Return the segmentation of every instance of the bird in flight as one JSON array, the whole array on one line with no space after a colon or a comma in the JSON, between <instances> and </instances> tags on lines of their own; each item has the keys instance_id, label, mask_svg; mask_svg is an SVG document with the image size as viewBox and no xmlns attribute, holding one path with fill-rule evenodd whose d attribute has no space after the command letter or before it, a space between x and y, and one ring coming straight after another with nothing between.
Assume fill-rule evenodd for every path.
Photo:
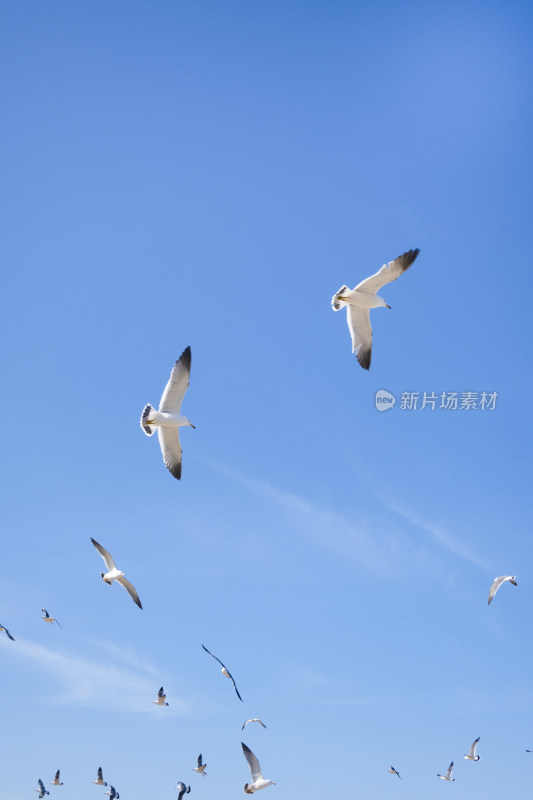
<instances>
[{"instance_id":1,"label":"bird in flight","mask_svg":"<svg viewBox=\"0 0 533 800\"><path fill-rule=\"evenodd\" d=\"M372 353L372 329L370 321L370 309L380 307L390 307L377 293L384 285L395 280L411 266L419 254L419 249L413 249L406 252L394 260L384 265L374 275L362 280L352 291L344 284L332 298L332 309L337 311L346 306L347 310L347 319L352 341L352 350L356 355L359 363L366 371L370 368Z\"/></svg>"},{"instance_id":2,"label":"bird in flight","mask_svg":"<svg viewBox=\"0 0 533 800\"><path fill-rule=\"evenodd\" d=\"M103 581L110 586L114 580L117 580L128 592L133 601L142 609L142 605L137 592L134 587L125 577L123 572L118 570L110 553L91 537L91 541L104 560L108 571L106 573L100 572Z\"/></svg>"},{"instance_id":3,"label":"bird in flight","mask_svg":"<svg viewBox=\"0 0 533 800\"><path fill-rule=\"evenodd\" d=\"M438 777L446 781L455 781L455 779L451 777L454 766L454 762L452 761L445 775L437 774L437 778Z\"/></svg>"},{"instance_id":4,"label":"bird in flight","mask_svg":"<svg viewBox=\"0 0 533 800\"><path fill-rule=\"evenodd\" d=\"M113 786L110 786L110 788L105 794L109 795L110 799L111 800L118 800L120 796Z\"/></svg>"},{"instance_id":5,"label":"bird in flight","mask_svg":"<svg viewBox=\"0 0 533 800\"><path fill-rule=\"evenodd\" d=\"M42 612L44 612L44 616L42 616L43 621L50 623L56 622L58 626L62 629L62 627L58 620L55 618L50 616L46 609L42 608Z\"/></svg>"},{"instance_id":6,"label":"bird in flight","mask_svg":"<svg viewBox=\"0 0 533 800\"><path fill-rule=\"evenodd\" d=\"M201 753L198 757L197 762L197 766L193 768L192 769L200 774L204 776L206 776L205 770L207 765L202 763L202 755Z\"/></svg>"},{"instance_id":7,"label":"bird in flight","mask_svg":"<svg viewBox=\"0 0 533 800\"><path fill-rule=\"evenodd\" d=\"M480 739L480 737L478 737L472 744L469 753L464 755L464 759L476 761L480 760L480 756L476 754L476 748L478 743Z\"/></svg>"},{"instance_id":8,"label":"bird in flight","mask_svg":"<svg viewBox=\"0 0 533 800\"><path fill-rule=\"evenodd\" d=\"M202 644L203 649L216 660L222 667L222 674L229 678L232 682L238 698L242 701L242 698L238 690L234 679L230 672L227 669L223 663Z\"/></svg>"},{"instance_id":9,"label":"bird in flight","mask_svg":"<svg viewBox=\"0 0 533 800\"><path fill-rule=\"evenodd\" d=\"M0 624L0 632L2 631L6 633L7 637L12 641L15 641L14 637L12 636L6 627Z\"/></svg>"},{"instance_id":10,"label":"bird in flight","mask_svg":"<svg viewBox=\"0 0 533 800\"><path fill-rule=\"evenodd\" d=\"M59 768L56 772L54 779L51 783L52 785L61 786L64 784L60 780L60 772Z\"/></svg>"},{"instance_id":11,"label":"bird in flight","mask_svg":"<svg viewBox=\"0 0 533 800\"><path fill-rule=\"evenodd\" d=\"M190 786L187 787L185 783L179 781L177 786L175 788L179 790L178 799L178 800L182 800L184 794L188 793L192 790Z\"/></svg>"},{"instance_id":12,"label":"bird in flight","mask_svg":"<svg viewBox=\"0 0 533 800\"><path fill-rule=\"evenodd\" d=\"M258 718L252 718L247 720L246 720L244 724L242 725L242 729L240 730L244 730L244 729L248 723L252 723L256 722L263 726L266 730L266 725Z\"/></svg>"},{"instance_id":13,"label":"bird in flight","mask_svg":"<svg viewBox=\"0 0 533 800\"><path fill-rule=\"evenodd\" d=\"M49 792L49 791L45 789L42 779L38 779L38 787L39 788L34 791L38 792L39 799L46 797L44 796L50 793Z\"/></svg>"},{"instance_id":14,"label":"bird in flight","mask_svg":"<svg viewBox=\"0 0 533 800\"><path fill-rule=\"evenodd\" d=\"M401 779L401 777L398 771L391 765L388 771L392 774L398 775L396 776Z\"/></svg>"},{"instance_id":15,"label":"bird in flight","mask_svg":"<svg viewBox=\"0 0 533 800\"><path fill-rule=\"evenodd\" d=\"M181 405L186 391L189 385L191 365L191 350L188 346L175 363L161 398L158 411L148 403L143 410L140 423L143 430L147 436L152 436L157 431L164 462L166 467L177 480L181 479L182 463L182 450L179 437L179 427L186 426L195 427L188 418L180 414Z\"/></svg>"},{"instance_id":16,"label":"bird in flight","mask_svg":"<svg viewBox=\"0 0 533 800\"><path fill-rule=\"evenodd\" d=\"M164 694L163 686L161 686L158 692L158 696L157 700L153 700L152 703L161 706L169 706L169 704L166 700L166 694Z\"/></svg>"},{"instance_id":17,"label":"bird in flight","mask_svg":"<svg viewBox=\"0 0 533 800\"><path fill-rule=\"evenodd\" d=\"M275 785L275 782L263 778L258 760L251 750L245 744L241 742L242 749L251 771L252 779L252 784L246 783L244 786L244 792L247 793L255 793L254 792L265 788L271 785Z\"/></svg>"},{"instance_id":18,"label":"bird in flight","mask_svg":"<svg viewBox=\"0 0 533 800\"><path fill-rule=\"evenodd\" d=\"M97 773L97 780L92 782L97 785L105 786L109 785L103 780L103 776L102 767L99 767Z\"/></svg>"},{"instance_id":19,"label":"bird in flight","mask_svg":"<svg viewBox=\"0 0 533 800\"><path fill-rule=\"evenodd\" d=\"M508 582L517 587L516 576L501 576L496 578L495 578L490 588L488 599L488 604L490 604L499 588L504 582Z\"/></svg>"}]
</instances>

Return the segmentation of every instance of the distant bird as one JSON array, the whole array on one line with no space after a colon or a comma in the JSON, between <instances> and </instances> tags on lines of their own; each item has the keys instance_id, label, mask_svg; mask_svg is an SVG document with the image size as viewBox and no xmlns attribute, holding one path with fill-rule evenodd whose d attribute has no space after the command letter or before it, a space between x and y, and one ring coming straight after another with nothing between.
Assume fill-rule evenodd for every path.
<instances>
[{"instance_id":1,"label":"distant bird","mask_svg":"<svg viewBox=\"0 0 533 800\"><path fill-rule=\"evenodd\" d=\"M388 771L392 774L393 774L397 775L401 780L401 777L398 771L391 765Z\"/></svg>"},{"instance_id":2,"label":"distant bird","mask_svg":"<svg viewBox=\"0 0 533 800\"><path fill-rule=\"evenodd\" d=\"M512 585L517 586L516 580L516 576L502 576L495 578L490 588L488 600L489 606L496 593L502 584L507 581L511 583Z\"/></svg>"},{"instance_id":3,"label":"distant bird","mask_svg":"<svg viewBox=\"0 0 533 800\"><path fill-rule=\"evenodd\" d=\"M192 790L190 786L187 787L185 783L179 781L177 786L175 788L179 789L178 800L182 800L184 794L188 793Z\"/></svg>"},{"instance_id":4,"label":"distant bird","mask_svg":"<svg viewBox=\"0 0 533 800\"><path fill-rule=\"evenodd\" d=\"M161 706L169 706L169 702L165 702L166 698L166 694L164 694L163 687L162 685L158 692L158 698L157 700L153 700L152 703Z\"/></svg>"},{"instance_id":5,"label":"distant bird","mask_svg":"<svg viewBox=\"0 0 533 800\"><path fill-rule=\"evenodd\" d=\"M241 745L246 759L250 768L252 777L252 784L246 783L244 786L244 792L250 794L267 787L271 785L275 785L275 782L263 778L258 760L251 750L243 743L241 741Z\"/></svg>"},{"instance_id":6,"label":"distant bird","mask_svg":"<svg viewBox=\"0 0 533 800\"><path fill-rule=\"evenodd\" d=\"M50 616L46 609L42 608L41 610L44 612L44 616L42 616L42 618L45 622L50 623L56 622L58 626L62 629L62 627L58 620L55 618Z\"/></svg>"},{"instance_id":7,"label":"distant bird","mask_svg":"<svg viewBox=\"0 0 533 800\"><path fill-rule=\"evenodd\" d=\"M205 770L207 765L202 763L202 755L201 753L198 757L197 762L197 766L193 768L192 769L200 774L204 776L206 776Z\"/></svg>"},{"instance_id":8,"label":"distant bird","mask_svg":"<svg viewBox=\"0 0 533 800\"><path fill-rule=\"evenodd\" d=\"M38 779L38 786L39 788L35 790L38 794L39 798L42 798L49 794L49 791L45 789L42 779Z\"/></svg>"},{"instance_id":9,"label":"distant bird","mask_svg":"<svg viewBox=\"0 0 533 800\"><path fill-rule=\"evenodd\" d=\"M191 360L191 350L188 346L175 363L159 404L159 410L154 409L150 404L146 405L142 412L140 424L146 435L151 436L157 431L164 462L166 467L177 480L181 479L182 463L182 450L179 437L179 427L186 426L195 427L188 418L180 414L181 405L190 380Z\"/></svg>"},{"instance_id":10,"label":"distant bird","mask_svg":"<svg viewBox=\"0 0 533 800\"><path fill-rule=\"evenodd\" d=\"M6 627L0 624L0 633L1 631L5 632L7 636L10 640L15 641L14 637L12 636Z\"/></svg>"},{"instance_id":11,"label":"distant bird","mask_svg":"<svg viewBox=\"0 0 533 800\"><path fill-rule=\"evenodd\" d=\"M120 796L113 786L110 786L110 788L105 794L109 795L110 799L111 800L118 800Z\"/></svg>"},{"instance_id":12,"label":"distant bird","mask_svg":"<svg viewBox=\"0 0 533 800\"><path fill-rule=\"evenodd\" d=\"M454 765L454 762L452 761L445 775L437 774L437 777L447 781L455 781L455 779L451 777Z\"/></svg>"},{"instance_id":13,"label":"distant bird","mask_svg":"<svg viewBox=\"0 0 533 800\"><path fill-rule=\"evenodd\" d=\"M390 307L377 293L384 285L395 280L411 266L419 254L419 249L414 249L406 252L394 260L384 265L373 275L363 280L352 291L344 284L332 298L332 308L336 311L347 305L347 319L352 341L352 350L356 355L359 363L364 369L368 370L370 366L372 353L372 328L370 322L370 309L380 307Z\"/></svg>"},{"instance_id":14,"label":"distant bird","mask_svg":"<svg viewBox=\"0 0 533 800\"><path fill-rule=\"evenodd\" d=\"M54 781L50 781L52 785L61 786L64 784L60 780L60 770L58 769L55 775Z\"/></svg>"},{"instance_id":15,"label":"distant bird","mask_svg":"<svg viewBox=\"0 0 533 800\"><path fill-rule=\"evenodd\" d=\"M258 718L252 718L247 720L246 720L244 724L242 725L242 729L240 730L244 730L244 729L248 723L252 723L256 722L260 724L266 729L267 726Z\"/></svg>"},{"instance_id":16,"label":"distant bird","mask_svg":"<svg viewBox=\"0 0 533 800\"><path fill-rule=\"evenodd\" d=\"M469 753L470 754L464 755L464 759L476 761L480 760L480 756L476 755L476 751L477 743L479 742L480 738L479 736L472 744Z\"/></svg>"},{"instance_id":17,"label":"distant bird","mask_svg":"<svg viewBox=\"0 0 533 800\"><path fill-rule=\"evenodd\" d=\"M103 558L108 571L106 573L100 572L101 576L104 582L111 585L115 579L123 586L124 586L135 603L142 609L142 605L138 595L134 587L125 577L123 572L118 570L112 557L109 552L91 537L91 541Z\"/></svg>"},{"instance_id":18,"label":"distant bird","mask_svg":"<svg viewBox=\"0 0 533 800\"><path fill-rule=\"evenodd\" d=\"M230 672L227 669L223 663L202 644L203 649L216 660L222 667L222 674L229 678L232 682L238 697L242 702L242 698L238 690L234 679Z\"/></svg>"},{"instance_id":19,"label":"distant bird","mask_svg":"<svg viewBox=\"0 0 533 800\"><path fill-rule=\"evenodd\" d=\"M92 782L97 785L105 786L109 785L103 780L103 776L102 767L99 767L97 773L97 780Z\"/></svg>"}]
</instances>

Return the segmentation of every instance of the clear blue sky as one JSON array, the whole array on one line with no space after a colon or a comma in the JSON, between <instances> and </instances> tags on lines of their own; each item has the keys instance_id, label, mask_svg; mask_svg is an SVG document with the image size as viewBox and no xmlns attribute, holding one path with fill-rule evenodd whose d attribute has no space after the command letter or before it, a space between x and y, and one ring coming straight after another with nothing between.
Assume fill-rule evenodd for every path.
<instances>
[{"instance_id":1,"label":"clear blue sky","mask_svg":"<svg viewBox=\"0 0 533 800\"><path fill-rule=\"evenodd\" d=\"M0 796L23 800L60 768L64 785L49 797L103 798L103 790L92 785L99 764L125 800L175 797L178 779L192 784L192 800L235 800L250 775L239 745L242 737L278 786L267 789L270 800L306 797L427 798L525 796L531 785L533 691L531 687L533 582L531 526L531 186L533 10L518 2L66 2L20 2L0 8L2 161L3 529L0 618L17 640L0 637L2 767ZM392 308L373 311L374 357L368 374L352 356L344 312L333 314L329 299L343 283L353 286L385 262L416 246L422 253L407 274L382 292ZM145 402L157 404L173 363L187 345L192 347L192 376L183 409L197 427L183 431L183 477L178 484L164 468L157 442L144 437L138 421ZM495 410L375 410L377 392L499 392ZM119 586L105 587L91 536L108 548L139 591L145 610L139 611ZM486 596L494 576L516 573L519 588L504 585L489 610ZM202 643L229 665L243 698L242 705ZM41 622L42 605L61 621L64 631ZM151 705L161 683L167 692L168 710ZM200 751L208 765L206 779L191 772ZM436 780L454 759L455 786ZM478 735L480 763L462 760ZM269 727L249 726L241 737L241 724L256 715ZM401 772L402 782L386 772L390 762Z\"/></svg>"}]
</instances>

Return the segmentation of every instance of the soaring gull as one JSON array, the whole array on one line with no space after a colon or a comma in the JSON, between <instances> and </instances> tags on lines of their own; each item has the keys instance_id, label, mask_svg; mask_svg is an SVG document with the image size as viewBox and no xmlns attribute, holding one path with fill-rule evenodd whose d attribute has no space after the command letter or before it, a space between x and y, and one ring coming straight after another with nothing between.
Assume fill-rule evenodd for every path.
<instances>
[{"instance_id":1,"label":"soaring gull","mask_svg":"<svg viewBox=\"0 0 533 800\"><path fill-rule=\"evenodd\" d=\"M246 720L245 723L244 723L241 730L245 730L244 729L248 723L252 723L256 722L260 724L266 729L266 725L258 718L253 718Z\"/></svg>"},{"instance_id":2,"label":"soaring gull","mask_svg":"<svg viewBox=\"0 0 533 800\"><path fill-rule=\"evenodd\" d=\"M163 686L161 686L158 692L158 696L157 700L153 700L152 703L161 706L169 706L169 704L166 700L166 694L164 693Z\"/></svg>"},{"instance_id":3,"label":"soaring gull","mask_svg":"<svg viewBox=\"0 0 533 800\"><path fill-rule=\"evenodd\" d=\"M44 616L42 616L43 621L50 623L56 622L58 626L62 629L61 625L57 619L49 615L49 614L46 609L42 608L42 612L44 612Z\"/></svg>"},{"instance_id":4,"label":"soaring gull","mask_svg":"<svg viewBox=\"0 0 533 800\"><path fill-rule=\"evenodd\" d=\"M401 779L401 777L398 771L391 765L388 771L392 774L398 775L396 776Z\"/></svg>"},{"instance_id":5,"label":"soaring gull","mask_svg":"<svg viewBox=\"0 0 533 800\"><path fill-rule=\"evenodd\" d=\"M164 462L167 468L176 479L181 479L182 461L182 450L179 437L179 427L186 426L195 427L188 418L180 414L181 405L186 391L189 385L191 365L191 350L188 346L175 363L159 404L159 410L154 409L150 404L146 405L142 412L140 424L146 435L150 436L157 431Z\"/></svg>"},{"instance_id":6,"label":"soaring gull","mask_svg":"<svg viewBox=\"0 0 533 800\"><path fill-rule=\"evenodd\" d=\"M134 587L125 577L123 572L118 570L110 553L91 537L91 541L104 560L108 571L106 573L100 572L103 581L110 586L114 580L117 580L128 592L135 603L142 609L142 605L138 595Z\"/></svg>"},{"instance_id":7,"label":"soaring gull","mask_svg":"<svg viewBox=\"0 0 533 800\"><path fill-rule=\"evenodd\" d=\"M495 578L490 588L488 599L489 606L491 602L499 588L503 583L507 581L511 583L512 585L517 586L516 580L516 576L502 576Z\"/></svg>"},{"instance_id":8,"label":"soaring gull","mask_svg":"<svg viewBox=\"0 0 533 800\"><path fill-rule=\"evenodd\" d=\"M464 755L464 759L476 761L480 760L480 756L476 754L476 748L478 743L480 739L480 737L478 737L472 744L469 753Z\"/></svg>"},{"instance_id":9,"label":"soaring gull","mask_svg":"<svg viewBox=\"0 0 533 800\"><path fill-rule=\"evenodd\" d=\"M14 637L10 634L9 630L4 626L0 624L0 632L5 632L7 636L11 641L15 641Z\"/></svg>"},{"instance_id":10,"label":"soaring gull","mask_svg":"<svg viewBox=\"0 0 533 800\"><path fill-rule=\"evenodd\" d=\"M34 790L39 793L38 794L40 800L45 797L45 795L49 794L49 791L45 789L42 779L38 779L38 789Z\"/></svg>"},{"instance_id":11,"label":"soaring gull","mask_svg":"<svg viewBox=\"0 0 533 800\"><path fill-rule=\"evenodd\" d=\"M97 785L107 786L108 784L103 779L103 774L102 767L99 767L97 773L97 780L92 782Z\"/></svg>"},{"instance_id":12,"label":"soaring gull","mask_svg":"<svg viewBox=\"0 0 533 800\"><path fill-rule=\"evenodd\" d=\"M454 762L452 761L445 775L437 774L437 778L438 777L446 781L455 781L455 779L451 777L454 765Z\"/></svg>"},{"instance_id":13,"label":"soaring gull","mask_svg":"<svg viewBox=\"0 0 533 800\"><path fill-rule=\"evenodd\" d=\"M223 663L202 644L203 649L216 660L222 667L222 674L229 678L232 682L238 697L242 702L242 698L238 690L234 679L230 672L227 669Z\"/></svg>"},{"instance_id":14,"label":"soaring gull","mask_svg":"<svg viewBox=\"0 0 533 800\"><path fill-rule=\"evenodd\" d=\"M197 766L193 768L192 769L200 774L204 776L206 776L205 770L207 765L202 763L202 754L199 754L197 761Z\"/></svg>"},{"instance_id":15,"label":"soaring gull","mask_svg":"<svg viewBox=\"0 0 533 800\"><path fill-rule=\"evenodd\" d=\"M395 280L409 268L418 256L420 249L413 249L406 252L394 260L382 266L378 272L362 281L352 291L344 284L332 298L332 307L336 312L346 305L348 326L351 334L352 342L352 350L356 355L360 365L367 371L370 367L372 352L372 328L370 322L370 309L380 307L390 307L377 293L384 285Z\"/></svg>"},{"instance_id":16,"label":"soaring gull","mask_svg":"<svg viewBox=\"0 0 533 800\"><path fill-rule=\"evenodd\" d=\"M258 760L251 750L245 744L241 742L242 748L246 759L250 768L252 777L252 784L246 783L244 786L244 792L250 794L267 787L271 785L275 785L275 782L263 778Z\"/></svg>"},{"instance_id":17,"label":"soaring gull","mask_svg":"<svg viewBox=\"0 0 533 800\"><path fill-rule=\"evenodd\" d=\"M179 790L178 799L178 800L182 800L184 794L188 793L191 791L191 787L189 785L187 788L186 784L181 781L179 781L177 786L175 788Z\"/></svg>"},{"instance_id":18,"label":"soaring gull","mask_svg":"<svg viewBox=\"0 0 533 800\"><path fill-rule=\"evenodd\" d=\"M54 779L51 783L52 785L61 786L64 784L60 780L60 772L59 768L56 772Z\"/></svg>"},{"instance_id":19,"label":"soaring gull","mask_svg":"<svg viewBox=\"0 0 533 800\"><path fill-rule=\"evenodd\" d=\"M110 796L110 800L118 800L120 796L113 786L110 786L109 790L108 791L104 793Z\"/></svg>"}]
</instances>

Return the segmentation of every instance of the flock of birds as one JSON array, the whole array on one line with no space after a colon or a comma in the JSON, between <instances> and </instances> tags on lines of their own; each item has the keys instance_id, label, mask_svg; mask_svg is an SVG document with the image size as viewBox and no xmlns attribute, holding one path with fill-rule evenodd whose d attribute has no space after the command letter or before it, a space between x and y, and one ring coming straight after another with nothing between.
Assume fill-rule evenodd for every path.
<instances>
[{"instance_id":1,"label":"flock of birds","mask_svg":"<svg viewBox=\"0 0 533 800\"><path fill-rule=\"evenodd\" d=\"M347 307L347 320L352 342L352 350L362 368L369 370L372 356L372 328L370 322L370 308L390 307L377 293L384 285L395 280L413 264L419 253L419 248L405 252L394 260L384 265L373 275L360 282L352 291L344 284L332 298L332 308L336 311ZM179 427L195 427L188 417L181 415L181 406L190 381L191 359L191 350L188 346L175 363L163 393L157 411L151 404L147 404L142 411L140 425L145 434L150 437L157 431L160 446L165 466L176 479L181 479L182 469L182 450L179 435ZM142 603L134 586L117 567L111 553L91 537L91 542L104 560L106 571L100 573L103 581L110 586L116 581L125 588L135 604L142 610ZM244 784L244 793L251 794L276 783L263 777L258 759L246 744L241 742L242 749L251 773L251 781ZM516 576L500 576L495 578L490 588L488 600L489 606L502 583L508 582L516 586ZM234 678L222 661L202 644L203 649L222 666L222 675L231 680L238 699L242 700ZM479 736L472 744L469 752L463 758L473 761L479 761L480 757L476 752ZM162 685L153 704L163 707L169 707ZM200 753L193 771L206 777L206 766ZM178 800L191 791L191 787L180 780L175 788L179 790ZM445 781L456 781L452 776L454 765L453 760L444 775L438 774L439 778ZM43 608L43 621L50 624L56 623L61 629L60 622ZM108 785L99 766L94 784L104 787ZM49 792L39 777L37 790L39 798L44 798ZM105 793L112 800L121 796L110 783ZM249 723L259 723L264 729L266 725L258 718L249 718L242 724L242 731ZM58 769L50 785L63 786ZM0 632L4 632L11 641L16 641L8 629L0 623ZM401 779L400 772L390 765L389 772Z\"/></svg>"}]
</instances>

